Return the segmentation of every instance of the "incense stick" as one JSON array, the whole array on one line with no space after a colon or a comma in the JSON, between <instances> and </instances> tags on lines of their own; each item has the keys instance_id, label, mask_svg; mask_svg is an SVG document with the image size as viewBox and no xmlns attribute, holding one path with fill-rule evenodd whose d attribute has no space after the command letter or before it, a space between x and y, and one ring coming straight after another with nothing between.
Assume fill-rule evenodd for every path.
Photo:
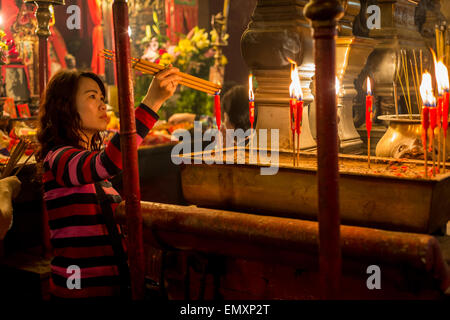
<instances>
[{"instance_id":1,"label":"incense stick","mask_svg":"<svg viewBox=\"0 0 450 320\"><path fill-rule=\"evenodd\" d=\"M182 72L177 73L181 78L180 84L191 88L200 91L210 94L214 94L221 90L221 86L206 80L199 78L193 76ZM165 67L151 62L139 59L132 58L132 67L136 69L145 73L153 75L165 69ZM105 58L109 60L114 60L115 54L113 51L104 49L103 52Z\"/></svg>"},{"instance_id":2,"label":"incense stick","mask_svg":"<svg viewBox=\"0 0 450 320\"><path fill-rule=\"evenodd\" d=\"M418 99L418 109L420 115L422 111L422 104L420 100L420 77L418 71L417 61L415 53L415 50L413 50L414 59L414 63L416 75L417 83L416 95Z\"/></svg>"},{"instance_id":3,"label":"incense stick","mask_svg":"<svg viewBox=\"0 0 450 320\"><path fill-rule=\"evenodd\" d=\"M405 76L406 86L408 97L408 112L411 119L412 117L412 110L410 92L410 88L409 75L407 62L406 51L404 50L402 55L404 71L405 71Z\"/></svg>"},{"instance_id":4,"label":"incense stick","mask_svg":"<svg viewBox=\"0 0 450 320\"><path fill-rule=\"evenodd\" d=\"M293 165L295 168L296 164L295 149L296 149L295 146L295 131L292 131L292 142L293 146L292 144L293 151L292 149L293 161Z\"/></svg>"},{"instance_id":5,"label":"incense stick","mask_svg":"<svg viewBox=\"0 0 450 320\"><path fill-rule=\"evenodd\" d=\"M8 177L14 168L17 163L20 159L25 151L28 145L24 140L20 140L19 142L11 152L10 157L7 164L2 173L1 179Z\"/></svg>"},{"instance_id":6,"label":"incense stick","mask_svg":"<svg viewBox=\"0 0 450 320\"><path fill-rule=\"evenodd\" d=\"M440 58L440 51L441 53L440 44L440 30L438 25L435 25L435 34L436 46L437 60L441 59Z\"/></svg>"},{"instance_id":7,"label":"incense stick","mask_svg":"<svg viewBox=\"0 0 450 320\"><path fill-rule=\"evenodd\" d=\"M416 100L418 108L419 110L420 100L419 102L419 97L418 86L415 74L412 61L413 60L409 59L410 64L412 73L414 89L416 98Z\"/></svg>"},{"instance_id":8,"label":"incense stick","mask_svg":"<svg viewBox=\"0 0 450 320\"><path fill-rule=\"evenodd\" d=\"M393 82L394 99L395 112L397 119L399 115L398 110L398 98L397 85L395 79Z\"/></svg>"},{"instance_id":9,"label":"incense stick","mask_svg":"<svg viewBox=\"0 0 450 320\"><path fill-rule=\"evenodd\" d=\"M432 162L433 160L432 172L433 178L435 175L435 164L436 166L435 159L435 149L434 151L435 145L435 141L433 140L435 140L433 136L432 137Z\"/></svg>"},{"instance_id":10,"label":"incense stick","mask_svg":"<svg viewBox=\"0 0 450 320\"><path fill-rule=\"evenodd\" d=\"M428 178L428 146L427 137L427 133L425 133L425 148L424 146L425 153L424 158L425 156L425 161L424 165L425 171L425 177Z\"/></svg>"},{"instance_id":11,"label":"incense stick","mask_svg":"<svg viewBox=\"0 0 450 320\"><path fill-rule=\"evenodd\" d=\"M193 76L186 73L178 72L177 74L181 76L184 80L191 81L198 84L217 89L218 90L222 87L212 82L199 78ZM139 59L133 58L132 59L136 64L140 64L144 66L156 69L160 71L164 70L165 68L166 67L151 62Z\"/></svg>"},{"instance_id":12,"label":"incense stick","mask_svg":"<svg viewBox=\"0 0 450 320\"><path fill-rule=\"evenodd\" d=\"M18 175L23 168L31 157L35 154L35 151L33 151L25 161L19 168L14 175L17 176L18 176Z\"/></svg>"},{"instance_id":13,"label":"incense stick","mask_svg":"<svg viewBox=\"0 0 450 320\"><path fill-rule=\"evenodd\" d=\"M213 95L218 91L215 91L215 90L197 83L193 83L193 82L189 80L184 79L179 82L179 83L190 88L207 93ZM158 72L160 72L153 69L145 67L139 64L133 65L135 69L143 72L149 74L154 74Z\"/></svg>"},{"instance_id":14,"label":"incense stick","mask_svg":"<svg viewBox=\"0 0 450 320\"><path fill-rule=\"evenodd\" d=\"M404 100L405 100L406 107L408 108L408 102L406 96L406 94L403 83L402 78L400 75L400 63L402 63L402 61L400 53L401 51L398 54L399 69L398 67L397 70L397 77L399 81L402 91ZM403 70L403 67L402 68Z\"/></svg>"},{"instance_id":15,"label":"incense stick","mask_svg":"<svg viewBox=\"0 0 450 320\"><path fill-rule=\"evenodd\" d=\"M446 173L446 163L447 159L446 148L446 137L444 134L443 143L443 173Z\"/></svg>"},{"instance_id":16,"label":"incense stick","mask_svg":"<svg viewBox=\"0 0 450 320\"><path fill-rule=\"evenodd\" d=\"M445 49L444 36L443 25L441 25L440 28L440 43L441 55L440 59L443 59L444 57Z\"/></svg>"},{"instance_id":17,"label":"incense stick","mask_svg":"<svg viewBox=\"0 0 450 320\"><path fill-rule=\"evenodd\" d=\"M199 91L202 91L209 94L214 94L220 89L212 89L212 88L205 85L198 83L193 82L195 81L184 79L183 79L179 82L183 85ZM162 70L151 68L153 67L146 66L140 63L137 63L133 65L134 68L145 73L153 75L161 71Z\"/></svg>"},{"instance_id":18,"label":"incense stick","mask_svg":"<svg viewBox=\"0 0 450 320\"><path fill-rule=\"evenodd\" d=\"M438 154L437 159L438 157L437 166L437 171L439 174L441 162L441 129L439 125L438 128ZM440 121L439 118L438 121Z\"/></svg>"}]
</instances>

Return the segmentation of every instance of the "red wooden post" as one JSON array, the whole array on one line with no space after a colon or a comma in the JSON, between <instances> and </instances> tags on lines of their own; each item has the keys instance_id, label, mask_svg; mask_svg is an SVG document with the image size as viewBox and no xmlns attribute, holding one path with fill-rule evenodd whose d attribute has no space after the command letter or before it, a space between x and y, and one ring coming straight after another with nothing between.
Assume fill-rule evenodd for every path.
<instances>
[{"instance_id":1,"label":"red wooden post","mask_svg":"<svg viewBox=\"0 0 450 320\"><path fill-rule=\"evenodd\" d=\"M48 81L48 40L47 36L39 36L39 93L41 98L45 90L46 85Z\"/></svg>"},{"instance_id":2,"label":"red wooden post","mask_svg":"<svg viewBox=\"0 0 450 320\"><path fill-rule=\"evenodd\" d=\"M45 89L48 80L48 43L47 45L48 38L51 34L49 27L49 23L51 19L50 5L65 5L65 0L37 0L28 1L24 0L25 3L34 3L37 7L36 16L38 23L38 27L35 34L38 35L39 41L39 91L41 99ZM52 249L50 238L50 231L48 221L48 214L44 204L42 201L42 237L43 253L44 257L50 258Z\"/></svg>"},{"instance_id":3,"label":"red wooden post","mask_svg":"<svg viewBox=\"0 0 450 320\"><path fill-rule=\"evenodd\" d=\"M319 259L321 278L321 285L323 298L328 299L338 298L340 286L341 268L340 225L338 181L339 176L338 161L338 144L336 98L335 86L336 62L335 55L336 51L335 38L337 33L336 28L336 22L343 14L343 9L338 0L311 0L304 9L305 16L312 21L314 44L315 72L315 98L317 114L318 176L319 210Z\"/></svg>"},{"instance_id":4,"label":"red wooden post","mask_svg":"<svg viewBox=\"0 0 450 320\"><path fill-rule=\"evenodd\" d=\"M119 96L120 127L122 156L123 162L123 188L126 205L127 222L128 230L128 254L130 266L132 297L135 301L144 299L144 261L143 242L142 219L140 201L140 192L135 118L134 113L134 97L130 65L130 45L128 31L129 22L128 17L128 6L126 0L114 0L113 9L114 35L115 39L116 61L117 79Z\"/></svg>"},{"instance_id":5,"label":"red wooden post","mask_svg":"<svg viewBox=\"0 0 450 320\"><path fill-rule=\"evenodd\" d=\"M64 5L66 1L62 0L25 0L24 3L34 3L37 7L36 16L38 23L38 27L36 33L39 38L39 88L40 96L42 96L48 81L48 43L47 45L48 38L51 34L49 27L49 23L51 19L50 5Z\"/></svg>"}]
</instances>

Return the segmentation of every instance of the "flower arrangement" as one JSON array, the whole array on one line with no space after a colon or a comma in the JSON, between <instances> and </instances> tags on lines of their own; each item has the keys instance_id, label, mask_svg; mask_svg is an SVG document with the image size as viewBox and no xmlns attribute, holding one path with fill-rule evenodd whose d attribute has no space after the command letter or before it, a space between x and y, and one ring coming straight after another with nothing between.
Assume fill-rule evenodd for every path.
<instances>
[{"instance_id":1,"label":"flower arrangement","mask_svg":"<svg viewBox=\"0 0 450 320\"><path fill-rule=\"evenodd\" d=\"M5 40L4 39L5 35L6 35L4 31L0 29L0 65L2 65L6 63L7 54L8 50L8 45L7 45Z\"/></svg>"},{"instance_id":2,"label":"flower arrangement","mask_svg":"<svg viewBox=\"0 0 450 320\"><path fill-rule=\"evenodd\" d=\"M205 79L209 78L210 67L214 65L214 59L215 51L212 44L217 36L215 29L209 33L197 26L192 29L187 35L180 34L178 43L174 44L161 32L161 24L158 20L156 12L153 13L153 25L147 25L145 31L145 37L138 42L144 49L144 53L141 58L147 60L166 66L171 64L180 69L180 71ZM212 115L212 98L205 93L200 92L180 85L178 92L167 102L169 113L188 112L203 115ZM141 83L136 83L136 98L140 99L140 94L144 95L150 81L149 79L140 79ZM227 65L227 59L223 55L220 64Z\"/></svg>"}]
</instances>

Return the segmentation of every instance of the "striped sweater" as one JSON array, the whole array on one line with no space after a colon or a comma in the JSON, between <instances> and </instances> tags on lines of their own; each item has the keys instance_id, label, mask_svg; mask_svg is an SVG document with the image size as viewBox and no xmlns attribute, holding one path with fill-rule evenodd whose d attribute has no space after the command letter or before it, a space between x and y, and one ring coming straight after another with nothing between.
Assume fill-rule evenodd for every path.
<instances>
[{"instance_id":1,"label":"striped sweater","mask_svg":"<svg viewBox=\"0 0 450 320\"><path fill-rule=\"evenodd\" d=\"M69 146L59 146L52 149L45 157L43 178L44 186L44 199L48 213L52 244L54 249L54 258L51 264L51 294L56 297L67 298L84 298L118 296L120 286L118 269L105 222L98 201L94 183L100 182L114 212L122 198L107 180L121 171L122 163L119 134L116 134L103 151L89 151ZM135 111L137 136L137 146L141 143L158 118L157 114L142 103ZM81 288L69 289L67 283L73 272L67 269L72 265L80 267ZM76 283L72 279L68 283Z\"/></svg>"}]
</instances>

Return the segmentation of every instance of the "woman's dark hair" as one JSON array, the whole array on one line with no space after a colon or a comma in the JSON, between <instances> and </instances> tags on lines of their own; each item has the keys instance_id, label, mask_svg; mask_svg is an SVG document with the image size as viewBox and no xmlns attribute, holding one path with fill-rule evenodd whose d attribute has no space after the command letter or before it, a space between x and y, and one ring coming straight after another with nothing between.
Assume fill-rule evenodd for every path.
<instances>
[{"instance_id":1,"label":"woman's dark hair","mask_svg":"<svg viewBox=\"0 0 450 320\"><path fill-rule=\"evenodd\" d=\"M227 91L224 95L222 99L222 105L223 113L227 113L231 124L237 129L242 129L245 131L251 127L249 116L248 90L245 86L239 85L235 85ZM255 105L255 124L256 122L257 109Z\"/></svg>"},{"instance_id":2,"label":"woman's dark hair","mask_svg":"<svg viewBox=\"0 0 450 320\"><path fill-rule=\"evenodd\" d=\"M40 144L40 148L37 156L39 160L43 160L48 152L54 147L66 145L81 148L80 143L83 139L81 135L81 119L76 107L76 95L81 77L89 78L95 81L99 86L104 98L106 95L105 87L102 81L96 74L89 72L62 70L57 73L52 77L47 85L44 95L41 101L39 112L39 127L37 136ZM102 144L102 138L99 132L92 137L90 142L91 150L99 150Z\"/></svg>"}]
</instances>

